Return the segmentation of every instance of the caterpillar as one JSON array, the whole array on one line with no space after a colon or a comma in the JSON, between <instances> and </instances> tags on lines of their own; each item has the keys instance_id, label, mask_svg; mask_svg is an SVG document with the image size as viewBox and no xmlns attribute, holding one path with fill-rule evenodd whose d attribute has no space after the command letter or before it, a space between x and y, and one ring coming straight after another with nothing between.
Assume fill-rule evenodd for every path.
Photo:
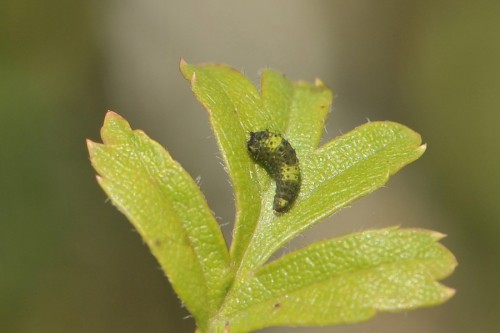
<instances>
[{"instance_id":1,"label":"caterpillar","mask_svg":"<svg viewBox=\"0 0 500 333\"><path fill-rule=\"evenodd\" d=\"M298 159L295 151L288 141L280 134L270 132L266 130L257 132L250 132L250 138L247 143L247 147L251 157L259 164L264 167L276 183L276 191L273 204L273 209L278 213L284 213L289 210L299 194L301 182L301 176Z\"/></svg>"}]
</instances>

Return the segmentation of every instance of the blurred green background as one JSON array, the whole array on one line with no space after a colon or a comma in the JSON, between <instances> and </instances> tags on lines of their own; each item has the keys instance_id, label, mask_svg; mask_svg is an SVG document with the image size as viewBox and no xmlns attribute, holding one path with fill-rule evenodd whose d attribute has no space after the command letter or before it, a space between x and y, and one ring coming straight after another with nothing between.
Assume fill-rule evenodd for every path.
<instances>
[{"instance_id":1,"label":"blurred green background","mask_svg":"<svg viewBox=\"0 0 500 333\"><path fill-rule=\"evenodd\" d=\"M162 1L156 0L65 1L3 0L0 6L0 155L0 332L194 332L194 325L149 252L125 218L111 205L97 184L86 153L85 138L97 141L106 109L114 110L168 148L172 155L195 177L201 177L201 186L228 237L234 212L231 188L221 164L206 116L177 69L180 56L193 63L212 61L226 63L244 71L257 84L259 69L270 67L283 72L293 80L320 78L334 90L336 100L326 128L325 141L369 120L391 120L401 122L421 133L429 148L422 158L392 179L387 186L312 229L285 249L289 251L313 241L356 230L393 225L428 228L449 234L443 243L455 253L460 263L454 275L444 282L458 290L456 296L443 306L398 314L383 314L366 323L334 328L268 329L264 332L499 332L500 266L500 1L295 1Z\"/></svg>"}]
</instances>

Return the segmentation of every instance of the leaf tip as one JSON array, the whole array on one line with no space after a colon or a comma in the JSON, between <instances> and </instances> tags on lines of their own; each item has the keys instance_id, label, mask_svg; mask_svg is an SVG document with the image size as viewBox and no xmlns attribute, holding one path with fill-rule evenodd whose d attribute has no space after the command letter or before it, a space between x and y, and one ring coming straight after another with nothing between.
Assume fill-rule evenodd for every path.
<instances>
[{"instance_id":1,"label":"leaf tip","mask_svg":"<svg viewBox=\"0 0 500 333\"><path fill-rule=\"evenodd\" d=\"M422 154L426 151L427 147L427 143L423 143L425 144L421 144L418 148L417 150L418 150L420 154Z\"/></svg>"},{"instance_id":2,"label":"leaf tip","mask_svg":"<svg viewBox=\"0 0 500 333\"><path fill-rule=\"evenodd\" d=\"M438 241L446 237L447 235L443 233L436 231L429 231L431 237L436 241Z\"/></svg>"},{"instance_id":3,"label":"leaf tip","mask_svg":"<svg viewBox=\"0 0 500 333\"><path fill-rule=\"evenodd\" d=\"M442 287L444 288L443 293L443 297L444 301L446 301L453 297L456 293L456 289L455 289L448 287Z\"/></svg>"},{"instance_id":4,"label":"leaf tip","mask_svg":"<svg viewBox=\"0 0 500 333\"><path fill-rule=\"evenodd\" d=\"M187 65L187 63L184 59L184 58L181 57L179 62L179 66L182 71L182 68Z\"/></svg>"},{"instance_id":5,"label":"leaf tip","mask_svg":"<svg viewBox=\"0 0 500 333\"><path fill-rule=\"evenodd\" d=\"M324 82L320 79L319 78L315 78L314 83L314 85L318 87L322 87L325 86Z\"/></svg>"},{"instance_id":6,"label":"leaf tip","mask_svg":"<svg viewBox=\"0 0 500 333\"><path fill-rule=\"evenodd\" d=\"M113 111L109 110L108 110L105 116L104 122L104 126L105 125L110 123L123 122L127 123L127 121L117 113Z\"/></svg>"},{"instance_id":7,"label":"leaf tip","mask_svg":"<svg viewBox=\"0 0 500 333\"><path fill-rule=\"evenodd\" d=\"M89 151L89 152L93 150L96 143L90 140L91 139L86 139L86 142L87 148Z\"/></svg>"},{"instance_id":8,"label":"leaf tip","mask_svg":"<svg viewBox=\"0 0 500 333\"><path fill-rule=\"evenodd\" d=\"M179 68L181 72L185 79L192 81L194 77L194 68L193 66L188 64L183 58L181 58L179 64Z\"/></svg>"},{"instance_id":9,"label":"leaf tip","mask_svg":"<svg viewBox=\"0 0 500 333\"><path fill-rule=\"evenodd\" d=\"M117 113L111 110L108 110L106 113L106 117L120 117L121 119L121 116Z\"/></svg>"},{"instance_id":10,"label":"leaf tip","mask_svg":"<svg viewBox=\"0 0 500 333\"><path fill-rule=\"evenodd\" d=\"M92 141L93 140L87 139L86 138L87 151L88 149L90 159L92 160L95 155L96 146L100 144L97 143Z\"/></svg>"},{"instance_id":11,"label":"leaf tip","mask_svg":"<svg viewBox=\"0 0 500 333\"><path fill-rule=\"evenodd\" d=\"M101 137L104 144L111 144L119 140L119 136L131 131L131 127L127 120L118 114L112 111L108 111L105 116L104 123L101 129Z\"/></svg>"}]
</instances>

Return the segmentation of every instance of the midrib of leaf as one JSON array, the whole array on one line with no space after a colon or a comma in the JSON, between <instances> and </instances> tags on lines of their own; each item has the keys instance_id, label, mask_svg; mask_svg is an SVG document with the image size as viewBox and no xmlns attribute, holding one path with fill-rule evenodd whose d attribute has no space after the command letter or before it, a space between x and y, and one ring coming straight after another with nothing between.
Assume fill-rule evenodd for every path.
<instances>
[{"instance_id":1,"label":"midrib of leaf","mask_svg":"<svg viewBox=\"0 0 500 333\"><path fill-rule=\"evenodd\" d=\"M239 226L243 225L250 226L251 230L247 229L251 235L250 240L245 243L245 246L241 247L241 249L243 252L243 258L246 256L249 245L258 226L259 218L254 219L255 222L250 222L252 221L240 212L244 211L237 206L236 209L237 212L235 222L235 226ZM237 113L238 109L234 100L224 85L219 84L226 97L230 102ZM236 277L240 271L242 261L238 261L233 251L232 247L230 253L232 254L233 264L236 271L235 276ZM241 117L238 117L240 121L242 128L251 127L251 124L246 124L242 121ZM261 183L259 187L260 189L263 184ZM228 162L229 163L226 158L226 166ZM260 203L259 201L259 207L262 207ZM258 179L262 179L262 177Z\"/></svg>"},{"instance_id":2,"label":"midrib of leaf","mask_svg":"<svg viewBox=\"0 0 500 333\"><path fill-rule=\"evenodd\" d=\"M181 63L181 70L186 78L191 81L193 91L201 103L207 110L210 116L210 121L214 130L226 166L235 191L236 207L235 228L233 232L233 241L230 252L233 263L237 266L242 255L241 246L234 247L235 243L244 244L248 243L248 235L254 230L260 208L260 199L243 194L250 192L259 193L259 187L251 179L251 173L254 167L252 162L246 151L246 135L243 127L245 123L242 119L243 115L249 112L244 106L238 107L242 102L234 100L226 87L222 84L223 80L213 75L214 69L220 69L228 75L227 80L234 82L235 71L224 68L220 68L216 66L198 67ZM254 116L263 112L260 108L255 108L252 102L245 107L253 108ZM238 129L227 128L229 118L234 125L238 124ZM237 84L250 85L245 81ZM233 111L238 110L238 115ZM252 92L255 88L249 88ZM222 100L222 103L214 104Z\"/></svg>"},{"instance_id":3,"label":"midrib of leaf","mask_svg":"<svg viewBox=\"0 0 500 333\"><path fill-rule=\"evenodd\" d=\"M207 307L212 311L208 311L209 313L215 311L220 304L222 304L223 300L218 303L214 303L215 298L210 296L210 289L211 289L207 280L207 266L202 264L202 260L205 256L204 254L200 255L198 248L190 236L190 232L189 231L184 224L181 223L181 227L184 231L189 244L189 248L194 252L197 259L196 263L200 271L205 273L201 275L205 292L207 299L211 304ZM161 187L144 162L143 157L139 153L139 159L145 171L149 176L150 181L154 186L159 193L161 197L168 201L170 200L166 194L161 190ZM181 220L179 215L176 209L173 209L173 214L177 220ZM141 148L137 144L136 140L134 140L134 144L137 148ZM175 206L175 203L172 204Z\"/></svg>"},{"instance_id":4,"label":"midrib of leaf","mask_svg":"<svg viewBox=\"0 0 500 333\"><path fill-rule=\"evenodd\" d=\"M186 224L180 223L181 227L184 231L187 236L187 239L189 243L189 247L194 252L197 259L196 263L202 273L203 271L202 277L204 284L205 293L208 295L212 294L210 292L211 287L207 280L207 274L211 273L207 271L207 266L202 264L204 257L205 259L206 254L200 254L198 246L193 242L192 237L190 237L191 233L186 227ZM152 183L154 187L161 197L165 199L165 202L169 202L171 201L168 195L164 193L158 181L148 167L146 163L142 154L138 153L136 155L141 163L142 168L146 174L148 174L150 182ZM217 300L213 297L207 296L208 301L212 303L209 307L213 312L222 302L219 303L215 303L212 301ZM139 140L134 136L132 141L137 151L142 151L142 146ZM172 209L171 211L175 217L176 220L183 220L177 212L179 207L176 209ZM173 161L173 163L180 167L176 161ZM171 204L176 207L175 201Z\"/></svg>"}]
</instances>

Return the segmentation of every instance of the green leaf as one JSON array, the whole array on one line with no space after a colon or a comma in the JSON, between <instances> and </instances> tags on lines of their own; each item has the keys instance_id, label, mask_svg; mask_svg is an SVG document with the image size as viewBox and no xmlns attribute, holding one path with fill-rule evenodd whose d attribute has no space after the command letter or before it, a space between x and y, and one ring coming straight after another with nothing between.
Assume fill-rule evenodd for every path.
<instances>
[{"instance_id":1,"label":"green leaf","mask_svg":"<svg viewBox=\"0 0 500 333\"><path fill-rule=\"evenodd\" d=\"M366 231L317 243L283 257L257 270L253 276L240 282L226 302L220 316L231 323L231 333L244 332L265 327L282 325L311 326L343 324L357 322L370 318L378 311L394 312L443 303L454 294L454 290L441 285L435 280L445 278L451 273L456 265L455 257L437 241L444 236L438 233L424 230L402 230L394 228L380 230Z\"/></svg>"},{"instance_id":2,"label":"green leaf","mask_svg":"<svg viewBox=\"0 0 500 333\"><path fill-rule=\"evenodd\" d=\"M289 213L278 216L272 212L271 205L275 190L271 187L265 195L266 209L261 215L249 246L246 265L250 270L263 264L280 247L313 225L351 203L355 200L374 191L384 185L388 180L390 175L394 174L407 164L417 159L425 150L418 134L399 124L388 122L373 122L364 125L334 140L317 150L306 152L298 152L302 171L302 185L299 197L294 207Z\"/></svg>"},{"instance_id":3,"label":"green leaf","mask_svg":"<svg viewBox=\"0 0 500 333\"><path fill-rule=\"evenodd\" d=\"M228 284L232 278L229 269L229 257L226 246L218 225L197 185L188 174L159 144L148 137L141 131L132 131L128 123L116 113L108 112L101 133L104 144L87 141L92 164L98 173L98 182L113 202L128 218L140 234L162 266L174 288L201 327L220 306Z\"/></svg>"},{"instance_id":4,"label":"green leaf","mask_svg":"<svg viewBox=\"0 0 500 333\"><path fill-rule=\"evenodd\" d=\"M258 123L264 123L266 113L255 86L240 73L226 66L216 65L210 65L197 67L181 62L181 70L184 76L191 81L192 89L209 114L212 127L234 189L236 205L236 219L231 253L234 261L238 262L244 254L245 245L249 242L255 228L261 207L261 202L259 184L252 180L255 169L254 164L248 154L246 146L247 134L245 127L256 127Z\"/></svg>"},{"instance_id":5,"label":"green leaf","mask_svg":"<svg viewBox=\"0 0 500 333\"><path fill-rule=\"evenodd\" d=\"M194 93L206 110L235 192L236 214L232 243L229 254L218 225L196 183L163 148L140 131L132 131L126 120L109 111L102 132L103 144L88 142L92 164L99 174L98 181L116 206L130 219L159 261L176 291L196 320L198 332L247 332L264 327L282 325L326 325L357 322L368 319L378 311L398 311L442 303L453 295L453 290L436 282L451 274L456 264L453 255L437 242L444 236L436 232L393 228L362 232L314 244L269 263L265 263L284 244L333 213L384 185L393 174L422 155L425 149L418 134L403 125L390 122L370 122L318 148L333 94L319 79L312 83L290 81L277 71L267 70L262 73L261 92L241 73L227 66L213 64L194 66L182 61L180 66ZM282 134L295 149L300 165L302 182L298 198L288 213L277 214L272 206L276 186L265 170L251 159L247 150L248 133L267 129Z\"/></svg>"},{"instance_id":6,"label":"green leaf","mask_svg":"<svg viewBox=\"0 0 500 333\"><path fill-rule=\"evenodd\" d=\"M337 302L335 296L344 290L340 286L312 281L306 264L314 261L320 252L317 245L287 258L298 273L294 277L291 271L283 270L281 277L268 275L268 285L258 278L269 267L278 267L285 259L261 268L276 250L305 230L359 198L383 186L393 174L422 155L426 147L417 133L402 125L390 122L374 122L363 125L317 149L332 100L332 92L318 79L314 84L302 82L291 82L275 71L267 70L262 73L261 93L240 73L229 67L213 64L194 66L181 61L181 71L190 82L195 95L207 111L235 191L237 213L231 249L231 261L235 268L235 279L220 311L210 324L211 331L220 331L230 322L231 332L243 332L271 325L319 325L359 321L370 317L376 310L393 311L397 309L385 306L395 300L387 296L391 286L402 293L397 301L400 309L435 304L444 301L452 295L450 289L442 288L434 281L440 275L430 276L434 264L444 266L451 272L454 266L454 257L447 252L440 258L453 259L446 262L437 260L425 267L418 265L409 266L405 263L395 263L391 266L376 266L376 261L370 264L382 271L376 278L387 282L387 287L378 294L362 282L364 277L350 282L358 287L357 298L344 297ZM302 172L302 184L299 196L292 209L287 214L277 214L271 209L275 188L267 173L248 157L246 145L250 132L266 129L282 134L296 150ZM430 279L416 283L414 289L402 290L394 278L405 278L414 273L421 277L426 276ZM307 286L302 293L291 289L297 281ZM283 297L296 305L276 311L276 307L282 308ZM323 271L322 279L332 280L332 274L341 273ZM428 291L432 296L418 298L413 294ZM344 257L356 254L356 247L351 247ZM345 273L339 281L345 284L350 281ZM339 309L337 315L320 308ZM351 236L362 240L371 233ZM322 315L307 310L314 306ZM280 312L279 316L270 316L268 311ZM332 287L341 288L334 292L328 292ZM425 288L434 286L434 294ZM412 253L405 253L403 248L403 256L410 257ZM369 245L358 244L369 251ZM403 239L404 233L394 233ZM316 262L320 266L326 262Z\"/></svg>"},{"instance_id":7,"label":"green leaf","mask_svg":"<svg viewBox=\"0 0 500 333\"><path fill-rule=\"evenodd\" d=\"M209 112L211 122L217 137L223 137L219 145L235 190L237 215L231 253L236 267L247 273L263 264L281 246L311 226L349 204L356 199L372 192L385 184L390 176L407 164L417 159L425 150L419 135L403 125L389 122L377 122L369 123L317 149L332 98L332 92L319 80L312 84L303 82L291 83L273 70L264 71L262 75L262 95L258 94L255 87L240 73L228 67L217 65L192 66L182 62L181 69L185 77L190 79L194 93ZM267 174L249 158L246 146L249 132L267 129L283 134L296 150L302 170L302 184L300 193L293 209L287 214L277 215L273 212L272 205L275 189Z\"/></svg>"},{"instance_id":8,"label":"green leaf","mask_svg":"<svg viewBox=\"0 0 500 333\"><path fill-rule=\"evenodd\" d=\"M272 213L271 205L274 189L267 174L249 157L246 145L250 131L269 130L283 134L295 148L300 160L314 149L321 139L325 120L332 102L332 93L319 79L313 84L303 82L293 83L287 80L283 75L271 70L264 71L262 75L262 97L257 91L254 85L241 73L226 66L210 64L201 66L193 66L181 61L181 72L191 83L193 91L210 116L210 120L235 191L237 212L231 249L231 254L235 267L239 267L243 258L253 251L247 251L252 242L253 237L259 232L263 225L271 223L279 218ZM248 262L242 269L256 268L259 263Z\"/></svg>"}]
</instances>

